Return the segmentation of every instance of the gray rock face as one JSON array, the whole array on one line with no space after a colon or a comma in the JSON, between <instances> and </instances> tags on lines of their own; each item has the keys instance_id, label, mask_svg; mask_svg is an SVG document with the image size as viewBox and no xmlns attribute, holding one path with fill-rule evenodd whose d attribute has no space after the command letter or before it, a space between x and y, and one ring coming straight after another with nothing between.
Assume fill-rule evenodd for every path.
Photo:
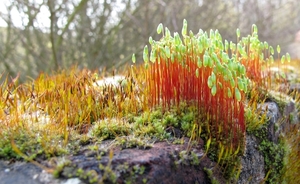
<instances>
[{"instance_id":1,"label":"gray rock face","mask_svg":"<svg viewBox=\"0 0 300 184\"><path fill-rule=\"evenodd\" d=\"M31 163L21 162L10 163L7 161L1 161L0 159L0 183L3 184L61 184L63 180L59 180L54 178L52 174L48 173L37 166Z\"/></svg>"},{"instance_id":2,"label":"gray rock face","mask_svg":"<svg viewBox=\"0 0 300 184\"><path fill-rule=\"evenodd\" d=\"M269 141L276 143L278 142L279 135L279 131L276 131L276 127L274 126L279 126L275 123L278 123L278 120L281 116L278 106L275 102L267 102L263 104L260 104L258 107L258 109L262 111L261 113L266 113L268 118L269 118L268 123L268 137Z\"/></svg>"},{"instance_id":3,"label":"gray rock face","mask_svg":"<svg viewBox=\"0 0 300 184\"><path fill-rule=\"evenodd\" d=\"M245 153L241 160L242 168L238 182L238 184L244 184L246 183L251 184L255 184L259 183L263 180L265 176L264 165L264 158L262 154L258 149L258 142L256 137L252 135L247 135L246 138L246 148Z\"/></svg>"},{"instance_id":4,"label":"gray rock face","mask_svg":"<svg viewBox=\"0 0 300 184\"><path fill-rule=\"evenodd\" d=\"M264 157L259 148L259 142L258 138L253 135L246 135L246 148L244 156L241 158L242 170L238 182L240 184L248 183L251 184L256 184L262 182L266 174L264 168ZM267 102L258 106L258 110L262 113L266 113L268 120L268 128L267 132L269 141L276 143L278 143L279 136L280 130L276 130L276 128L278 121L281 117L281 114L278 105L274 102Z\"/></svg>"}]
</instances>

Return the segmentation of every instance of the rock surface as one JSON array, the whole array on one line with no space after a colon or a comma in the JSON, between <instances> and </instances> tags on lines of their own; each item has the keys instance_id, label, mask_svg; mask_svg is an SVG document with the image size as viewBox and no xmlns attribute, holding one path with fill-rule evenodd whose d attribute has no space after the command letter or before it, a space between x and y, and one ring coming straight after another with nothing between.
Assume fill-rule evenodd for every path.
<instances>
[{"instance_id":1,"label":"rock surface","mask_svg":"<svg viewBox=\"0 0 300 184\"><path fill-rule=\"evenodd\" d=\"M101 151L102 150L92 151L84 148L75 155L67 156L64 159L67 164L59 172L60 179L55 179L51 174L47 173L37 166L30 163L19 162L9 163L6 161L0 161L0 183L7 184L13 183L16 184L30 183L35 184L56 184L60 183L64 184L75 183L93 183L93 181L99 181L105 175L106 179L103 183L123 183L127 182L136 183L147 183L151 184L162 183L167 184L192 183L205 184L211 183L211 178L208 177L207 173L204 168L213 171L213 179L219 181L220 184L226 182L216 164L210 161L203 153L203 142L192 148L193 157L191 154L186 154L186 150L188 145L188 139L185 139L185 144L170 144L166 142L160 142L153 144L153 147L149 149L121 149L117 147L113 149L113 156L111 160L109 154ZM47 167L51 166L51 161L44 161L41 163ZM100 157L98 155L102 153L105 153Z\"/></svg>"},{"instance_id":2,"label":"rock surface","mask_svg":"<svg viewBox=\"0 0 300 184\"><path fill-rule=\"evenodd\" d=\"M279 131L276 131L276 126L280 126L276 124L278 123L278 121L281 116L281 114L278 105L274 102L267 102L263 104L260 104L258 107L258 109L262 111L261 113L266 113L267 116L269 120L268 121L268 139L273 142L276 143L278 142L279 135Z\"/></svg>"},{"instance_id":3,"label":"rock surface","mask_svg":"<svg viewBox=\"0 0 300 184\"><path fill-rule=\"evenodd\" d=\"M241 160L242 170L238 182L240 184L248 183L249 184L254 184L263 182L264 177L265 178L266 174L264 162L264 157L262 153L259 149L259 142L258 138L253 135L246 135L246 142L245 153ZM286 122L286 118L292 114L296 116L295 118L296 120L293 119L293 122L298 121L297 113L298 113L294 102L290 102L286 104L284 108L283 113L280 113L280 109L276 103L271 101L272 102L267 102L258 105L258 110L262 112L259 113L266 113L268 118L267 135L268 140L276 144L278 144L280 134L283 133L284 129L280 127L282 123L286 124L291 122Z\"/></svg>"},{"instance_id":4,"label":"rock surface","mask_svg":"<svg viewBox=\"0 0 300 184\"><path fill-rule=\"evenodd\" d=\"M52 175L44 171L39 167L31 163L19 162L15 162L11 163L8 161L0 161L0 183L3 184L42 184L40 183L49 184L59 184L64 182L65 180L60 181L56 179L54 179Z\"/></svg>"},{"instance_id":5,"label":"rock surface","mask_svg":"<svg viewBox=\"0 0 300 184\"><path fill-rule=\"evenodd\" d=\"M256 137L252 135L247 135L246 138L246 148L244 156L241 159L242 168L238 182L238 184L246 184L244 183L253 184L261 183L265 176L264 165L264 158L261 152L259 151L258 146L258 141Z\"/></svg>"}]
</instances>

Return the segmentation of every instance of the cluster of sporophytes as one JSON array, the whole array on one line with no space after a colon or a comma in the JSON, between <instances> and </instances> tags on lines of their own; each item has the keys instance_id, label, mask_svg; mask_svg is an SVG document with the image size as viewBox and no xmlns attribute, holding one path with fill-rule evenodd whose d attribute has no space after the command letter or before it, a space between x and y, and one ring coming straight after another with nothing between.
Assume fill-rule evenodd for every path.
<instances>
[{"instance_id":1,"label":"cluster of sporophytes","mask_svg":"<svg viewBox=\"0 0 300 184\"><path fill-rule=\"evenodd\" d=\"M76 135L87 134L92 123L100 119L111 118L111 117L120 118L129 113L134 114L138 111L140 102L135 97L135 90L132 89L132 79L129 72L126 79L120 81L120 85L107 85L97 86L97 82L99 76L95 73L85 70L80 71L74 68L69 71L62 71L54 75L49 76L42 73L36 80L18 85L17 79L11 80L7 78L2 81L0 92L0 120L2 127L0 131L0 157L8 158L12 156L20 157L15 152L33 155L45 153L49 156L67 152L67 147L74 146L69 144Z\"/></svg>"},{"instance_id":2,"label":"cluster of sporophytes","mask_svg":"<svg viewBox=\"0 0 300 184\"><path fill-rule=\"evenodd\" d=\"M257 27L253 25L252 30L252 34L246 37L240 38L240 31L237 29L237 43L229 42L226 39L224 42L218 30L210 30L209 34L201 30L196 35L191 31L187 32L187 21L184 19L181 35L176 32L172 35L167 27L163 27L161 23L157 28L157 33L163 35L161 39L155 42L150 36L149 41L151 48L150 52L147 45L144 48L143 56L147 86L146 92L149 94L149 103L151 107L161 106L164 112L173 106L178 106L183 101L194 107L198 116L192 124L191 129L192 130L191 139L196 139L202 137L206 143L206 153L209 149L210 157L217 161L224 169L224 171L237 171L239 167L235 160L244 152L246 127L245 118L245 106L246 95L249 93L248 88L255 90L259 88L268 89L274 80L284 80L285 76L274 75L270 72L270 68L274 61L274 49L265 42L261 42L258 38ZM281 62L290 61L290 56L287 54L282 56ZM266 121L262 121L256 125L251 125L253 129ZM278 45L277 50L279 58L280 48ZM135 63L135 55L131 58ZM227 174L232 176L232 172Z\"/></svg>"},{"instance_id":3,"label":"cluster of sporophytes","mask_svg":"<svg viewBox=\"0 0 300 184\"><path fill-rule=\"evenodd\" d=\"M197 113L201 116L194 125L195 134L191 136L195 138L200 136L202 127L207 133L206 141L208 149L212 141L216 143L220 152L219 159L231 154L238 154L243 147L245 130L243 101L247 90L249 81L246 75L246 69L241 62L238 61L239 57L229 57L228 51L228 44L223 44L221 36L218 31L211 30L209 35L201 30L195 35L191 31L187 35L187 23L185 20L182 31L182 39L177 32L172 37L169 30L160 24L157 29L158 34L163 33L163 38L156 42L150 37L149 41L152 48L150 54L146 45L144 49L144 54L145 67L149 67L146 76L150 93L152 98L150 100L151 106L160 105L164 108L174 105L178 105L182 100L197 106Z\"/></svg>"}]
</instances>

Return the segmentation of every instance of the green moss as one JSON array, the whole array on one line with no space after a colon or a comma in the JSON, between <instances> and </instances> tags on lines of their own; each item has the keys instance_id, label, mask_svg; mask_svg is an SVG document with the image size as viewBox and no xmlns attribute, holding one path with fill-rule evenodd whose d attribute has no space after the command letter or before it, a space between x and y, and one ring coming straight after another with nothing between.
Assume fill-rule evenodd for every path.
<instances>
[{"instance_id":1,"label":"green moss","mask_svg":"<svg viewBox=\"0 0 300 184\"><path fill-rule=\"evenodd\" d=\"M262 127L267 121L267 117L266 113L259 115L257 113L256 107L247 107L245 113L245 119L247 127L246 126L247 132L251 132L256 130Z\"/></svg>"},{"instance_id":2,"label":"green moss","mask_svg":"<svg viewBox=\"0 0 300 184\"><path fill-rule=\"evenodd\" d=\"M136 174L140 175L144 174L145 170L145 166L144 166L137 165L133 166L133 172Z\"/></svg>"},{"instance_id":3,"label":"green moss","mask_svg":"<svg viewBox=\"0 0 300 184\"><path fill-rule=\"evenodd\" d=\"M147 178L143 178L142 182L145 184L147 183Z\"/></svg>"},{"instance_id":4,"label":"green moss","mask_svg":"<svg viewBox=\"0 0 300 184\"><path fill-rule=\"evenodd\" d=\"M122 176L124 182L127 183L137 183L137 179L141 176L146 174L146 167L142 165L137 165L129 166L128 163L125 162L124 164L121 164L116 167L116 172L120 173ZM142 181L144 183L146 183L148 179L147 178L143 178Z\"/></svg>"},{"instance_id":5,"label":"green moss","mask_svg":"<svg viewBox=\"0 0 300 184\"><path fill-rule=\"evenodd\" d=\"M109 164L106 166L105 166L101 164L99 164L99 167L102 172L103 170L103 173L101 181L104 183L110 182L112 183L116 183L117 179L117 176L115 172L114 172ZM99 181L98 180L98 174L94 175L96 176L95 179L96 179L95 182Z\"/></svg>"},{"instance_id":6,"label":"green moss","mask_svg":"<svg viewBox=\"0 0 300 184\"><path fill-rule=\"evenodd\" d=\"M190 164L189 161L189 153L188 152L184 150L185 151L181 151L179 154L179 158L176 162L177 165L181 164L182 165L189 165Z\"/></svg>"},{"instance_id":7,"label":"green moss","mask_svg":"<svg viewBox=\"0 0 300 184\"><path fill-rule=\"evenodd\" d=\"M283 160L285 153L285 152L281 144L273 144L275 143L268 141L264 140L260 143L259 148L259 150L262 151L264 157L265 167L265 171L269 173L266 183L276 183L280 182L279 180L282 173L282 171L284 164Z\"/></svg>"},{"instance_id":8,"label":"green moss","mask_svg":"<svg viewBox=\"0 0 300 184\"><path fill-rule=\"evenodd\" d=\"M86 172L86 175L88 183L92 184L97 183L98 183L98 175L96 171L94 170L90 170Z\"/></svg>"},{"instance_id":9,"label":"green moss","mask_svg":"<svg viewBox=\"0 0 300 184\"><path fill-rule=\"evenodd\" d=\"M219 184L219 181L214 177L212 169L204 168L205 173L206 173L208 178L210 179L210 183L213 184Z\"/></svg>"},{"instance_id":10,"label":"green moss","mask_svg":"<svg viewBox=\"0 0 300 184\"><path fill-rule=\"evenodd\" d=\"M131 135L130 136L126 136L118 137L115 139L117 143L115 144L122 147L121 148L125 149L126 148L136 148L147 149L152 147L152 143L151 145L149 138L139 136Z\"/></svg>"},{"instance_id":11,"label":"green moss","mask_svg":"<svg viewBox=\"0 0 300 184\"><path fill-rule=\"evenodd\" d=\"M82 168L78 168L80 169L77 169L76 174L77 177L81 178L85 177L84 174L84 170Z\"/></svg>"},{"instance_id":12,"label":"green moss","mask_svg":"<svg viewBox=\"0 0 300 184\"><path fill-rule=\"evenodd\" d=\"M265 170L266 173L268 173L267 178L265 178L265 182L268 183L280 183L280 179L282 174L282 170L284 166L284 159L286 152L284 146L285 148L285 146L282 140L278 144L271 142L273 141L268 140L268 129L267 124L265 124L260 128L250 132L249 133L256 136L258 138L259 144L259 149L262 153L264 158Z\"/></svg>"},{"instance_id":13,"label":"green moss","mask_svg":"<svg viewBox=\"0 0 300 184\"><path fill-rule=\"evenodd\" d=\"M171 126L178 127L179 122L178 119L175 114L167 113L164 117L162 123L165 125Z\"/></svg>"},{"instance_id":14,"label":"green moss","mask_svg":"<svg viewBox=\"0 0 300 184\"><path fill-rule=\"evenodd\" d=\"M193 151L187 152L189 151L184 150L180 152L179 153L179 157L178 157L175 155L172 156L175 158L175 165L184 165L189 166L187 165L199 166L201 158L202 158L202 155L199 155Z\"/></svg>"},{"instance_id":15,"label":"green moss","mask_svg":"<svg viewBox=\"0 0 300 184\"><path fill-rule=\"evenodd\" d=\"M182 138L175 138L172 143L175 144L180 144L180 145L184 144L184 139Z\"/></svg>"},{"instance_id":16,"label":"green moss","mask_svg":"<svg viewBox=\"0 0 300 184\"><path fill-rule=\"evenodd\" d=\"M104 139L113 139L117 137L117 136L128 135L131 131L132 128L130 124L121 119L111 118L113 119L106 119L95 122L93 127L91 130L91 135L96 137L100 137Z\"/></svg>"},{"instance_id":17,"label":"green moss","mask_svg":"<svg viewBox=\"0 0 300 184\"><path fill-rule=\"evenodd\" d=\"M48 158L61 155L68 153L68 149L72 147L75 151L75 148L72 144L65 146L62 143L62 139L59 137L53 137L51 141L52 141L52 146L46 143L51 140L46 140L41 137L41 135L36 132L31 132L24 129L16 132L11 132L11 134L7 134L2 136L0 142L0 158L9 159L11 158L33 160L37 157L42 155ZM26 152L26 159L21 154ZM15 147L13 147L11 143L13 143Z\"/></svg>"},{"instance_id":18,"label":"green moss","mask_svg":"<svg viewBox=\"0 0 300 184\"><path fill-rule=\"evenodd\" d=\"M53 176L56 178L59 178L61 175L65 167L70 166L71 166L72 162L70 160L66 159L60 159L57 164L56 167L53 172Z\"/></svg>"},{"instance_id":19,"label":"green moss","mask_svg":"<svg viewBox=\"0 0 300 184\"><path fill-rule=\"evenodd\" d=\"M199 166L200 162L200 160L197 154L192 151L191 154L191 164L197 166Z\"/></svg>"}]
</instances>

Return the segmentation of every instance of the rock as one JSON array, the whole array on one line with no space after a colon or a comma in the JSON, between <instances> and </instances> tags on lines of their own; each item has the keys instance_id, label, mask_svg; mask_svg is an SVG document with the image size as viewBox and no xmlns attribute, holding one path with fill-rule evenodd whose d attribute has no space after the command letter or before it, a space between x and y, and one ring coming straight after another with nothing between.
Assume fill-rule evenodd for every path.
<instances>
[{"instance_id":1,"label":"rock","mask_svg":"<svg viewBox=\"0 0 300 184\"><path fill-rule=\"evenodd\" d=\"M56 179L51 173L47 172L41 168L31 163L23 162L19 161L10 163L9 161L4 161L0 160L0 183L3 184L83 184L83 183L80 179L76 178L64 179Z\"/></svg>"},{"instance_id":2,"label":"rock","mask_svg":"<svg viewBox=\"0 0 300 184\"><path fill-rule=\"evenodd\" d=\"M40 183L32 178L29 178L29 177L23 174L18 173L14 172L11 173L6 175L0 174L1 182L1 183L6 184L29 184L27 183L34 184L38 184Z\"/></svg>"},{"instance_id":3,"label":"rock","mask_svg":"<svg viewBox=\"0 0 300 184\"><path fill-rule=\"evenodd\" d=\"M292 99L282 94L281 100L282 98L282 103L284 104L283 111L282 113L281 113L277 104L278 103L272 102L267 102L263 104L258 105L258 110L259 108L262 112L260 113L265 113L267 110L267 117L269 118L268 123L268 139L274 143L278 143L279 135L283 133L288 129L290 125L294 125L298 123L299 123L298 110L296 106L296 102Z\"/></svg>"},{"instance_id":4,"label":"rock","mask_svg":"<svg viewBox=\"0 0 300 184\"><path fill-rule=\"evenodd\" d=\"M292 126L298 123L299 123L299 114L298 110L300 106L296 102L296 100L292 97L286 94L278 92L273 91L269 91L271 101L261 105L258 106L264 111L266 110L266 107L271 108L271 110L268 110L267 116L272 119L270 119L270 123L274 123L277 127L277 132L275 132L275 140L277 140L279 134L284 133L289 126ZM275 102L275 101L281 104L281 112L280 114L278 106ZM269 107L269 104L274 104L272 105ZM274 139L272 139L273 141L274 143Z\"/></svg>"},{"instance_id":5,"label":"rock","mask_svg":"<svg viewBox=\"0 0 300 184\"><path fill-rule=\"evenodd\" d=\"M24 162L20 162L18 161L14 163L10 163L7 161L1 161L0 159L0 183L3 184L55 184L60 184L60 181L56 179L50 174L44 171L39 167L31 163Z\"/></svg>"},{"instance_id":6,"label":"rock","mask_svg":"<svg viewBox=\"0 0 300 184\"><path fill-rule=\"evenodd\" d=\"M139 149L135 148L127 149L121 149L121 147L114 147L111 156L108 151L98 150L94 150L94 154L89 153L91 150L86 147L82 148L76 155L71 155L56 159L66 160L65 164L62 169L58 172L59 179L57 179L34 164L22 162L10 163L7 161L0 161L0 183L7 184L13 183L16 184L28 183L37 184L64 184L75 183L80 184L85 183L100 182L105 176L104 183L145 183L152 184L161 183L168 184L191 183L208 184L214 181L225 184L225 180L218 165L205 156L203 152L203 140L191 148L191 152L187 152L189 139L185 138L183 144L172 144L165 142L154 143L151 149ZM53 160L51 161L42 161L43 165L50 167ZM108 141L104 141L98 145L98 149L103 144L110 145Z\"/></svg>"},{"instance_id":7,"label":"rock","mask_svg":"<svg viewBox=\"0 0 300 184\"><path fill-rule=\"evenodd\" d=\"M256 137L252 135L246 135L246 148L244 156L241 158L241 162L242 168L238 182L238 184L243 184L247 183L250 184L254 184L261 183L265 177L264 164L264 158L262 154L258 149L258 145L259 145L258 141Z\"/></svg>"},{"instance_id":8,"label":"rock","mask_svg":"<svg viewBox=\"0 0 300 184\"><path fill-rule=\"evenodd\" d=\"M186 183L210 183L210 180L203 168L211 169L213 170L215 179L223 183L225 181L217 165L209 160L203 153L202 146L204 145L199 145L193 149L193 156L192 156L186 152L188 139L185 144L181 145L168 144L167 142L161 142L153 144L153 147L145 150L141 149L126 149L122 150L118 149L113 150L114 155L111 161L111 169L115 176L108 180L104 183L113 183L114 178L116 183L124 183L129 181L132 183L142 183L146 181L150 184L163 183L167 184ZM85 170L93 170L97 175L99 180L104 174L103 170L109 164L109 155L105 155L101 157L101 160L96 160L92 157L84 156L86 154L79 154L81 155L69 157L73 164L74 168Z\"/></svg>"},{"instance_id":9,"label":"rock","mask_svg":"<svg viewBox=\"0 0 300 184\"><path fill-rule=\"evenodd\" d=\"M241 159L242 170L238 182L240 184L247 183L252 184L261 183L265 177L266 173L265 172L264 157L263 153L259 149L260 140L254 135L246 135L246 141L245 152ZM267 135L268 140L276 144L277 144L279 139L279 134L283 131L279 128L279 121L282 117L278 106L275 102L269 101L271 102L266 102L258 105L258 109L260 114L266 113L268 118ZM286 106L287 110L294 108Z\"/></svg>"},{"instance_id":10,"label":"rock","mask_svg":"<svg viewBox=\"0 0 300 184\"><path fill-rule=\"evenodd\" d=\"M266 102L266 103L258 105L258 109L261 110L261 114L266 113L267 117L269 118L268 123L268 137L269 141L276 143L278 142L279 135L279 131L276 131L277 128L275 126L279 127L277 124L279 119L281 116L278 106L275 102Z\"/></svg>"}]
</instances>

